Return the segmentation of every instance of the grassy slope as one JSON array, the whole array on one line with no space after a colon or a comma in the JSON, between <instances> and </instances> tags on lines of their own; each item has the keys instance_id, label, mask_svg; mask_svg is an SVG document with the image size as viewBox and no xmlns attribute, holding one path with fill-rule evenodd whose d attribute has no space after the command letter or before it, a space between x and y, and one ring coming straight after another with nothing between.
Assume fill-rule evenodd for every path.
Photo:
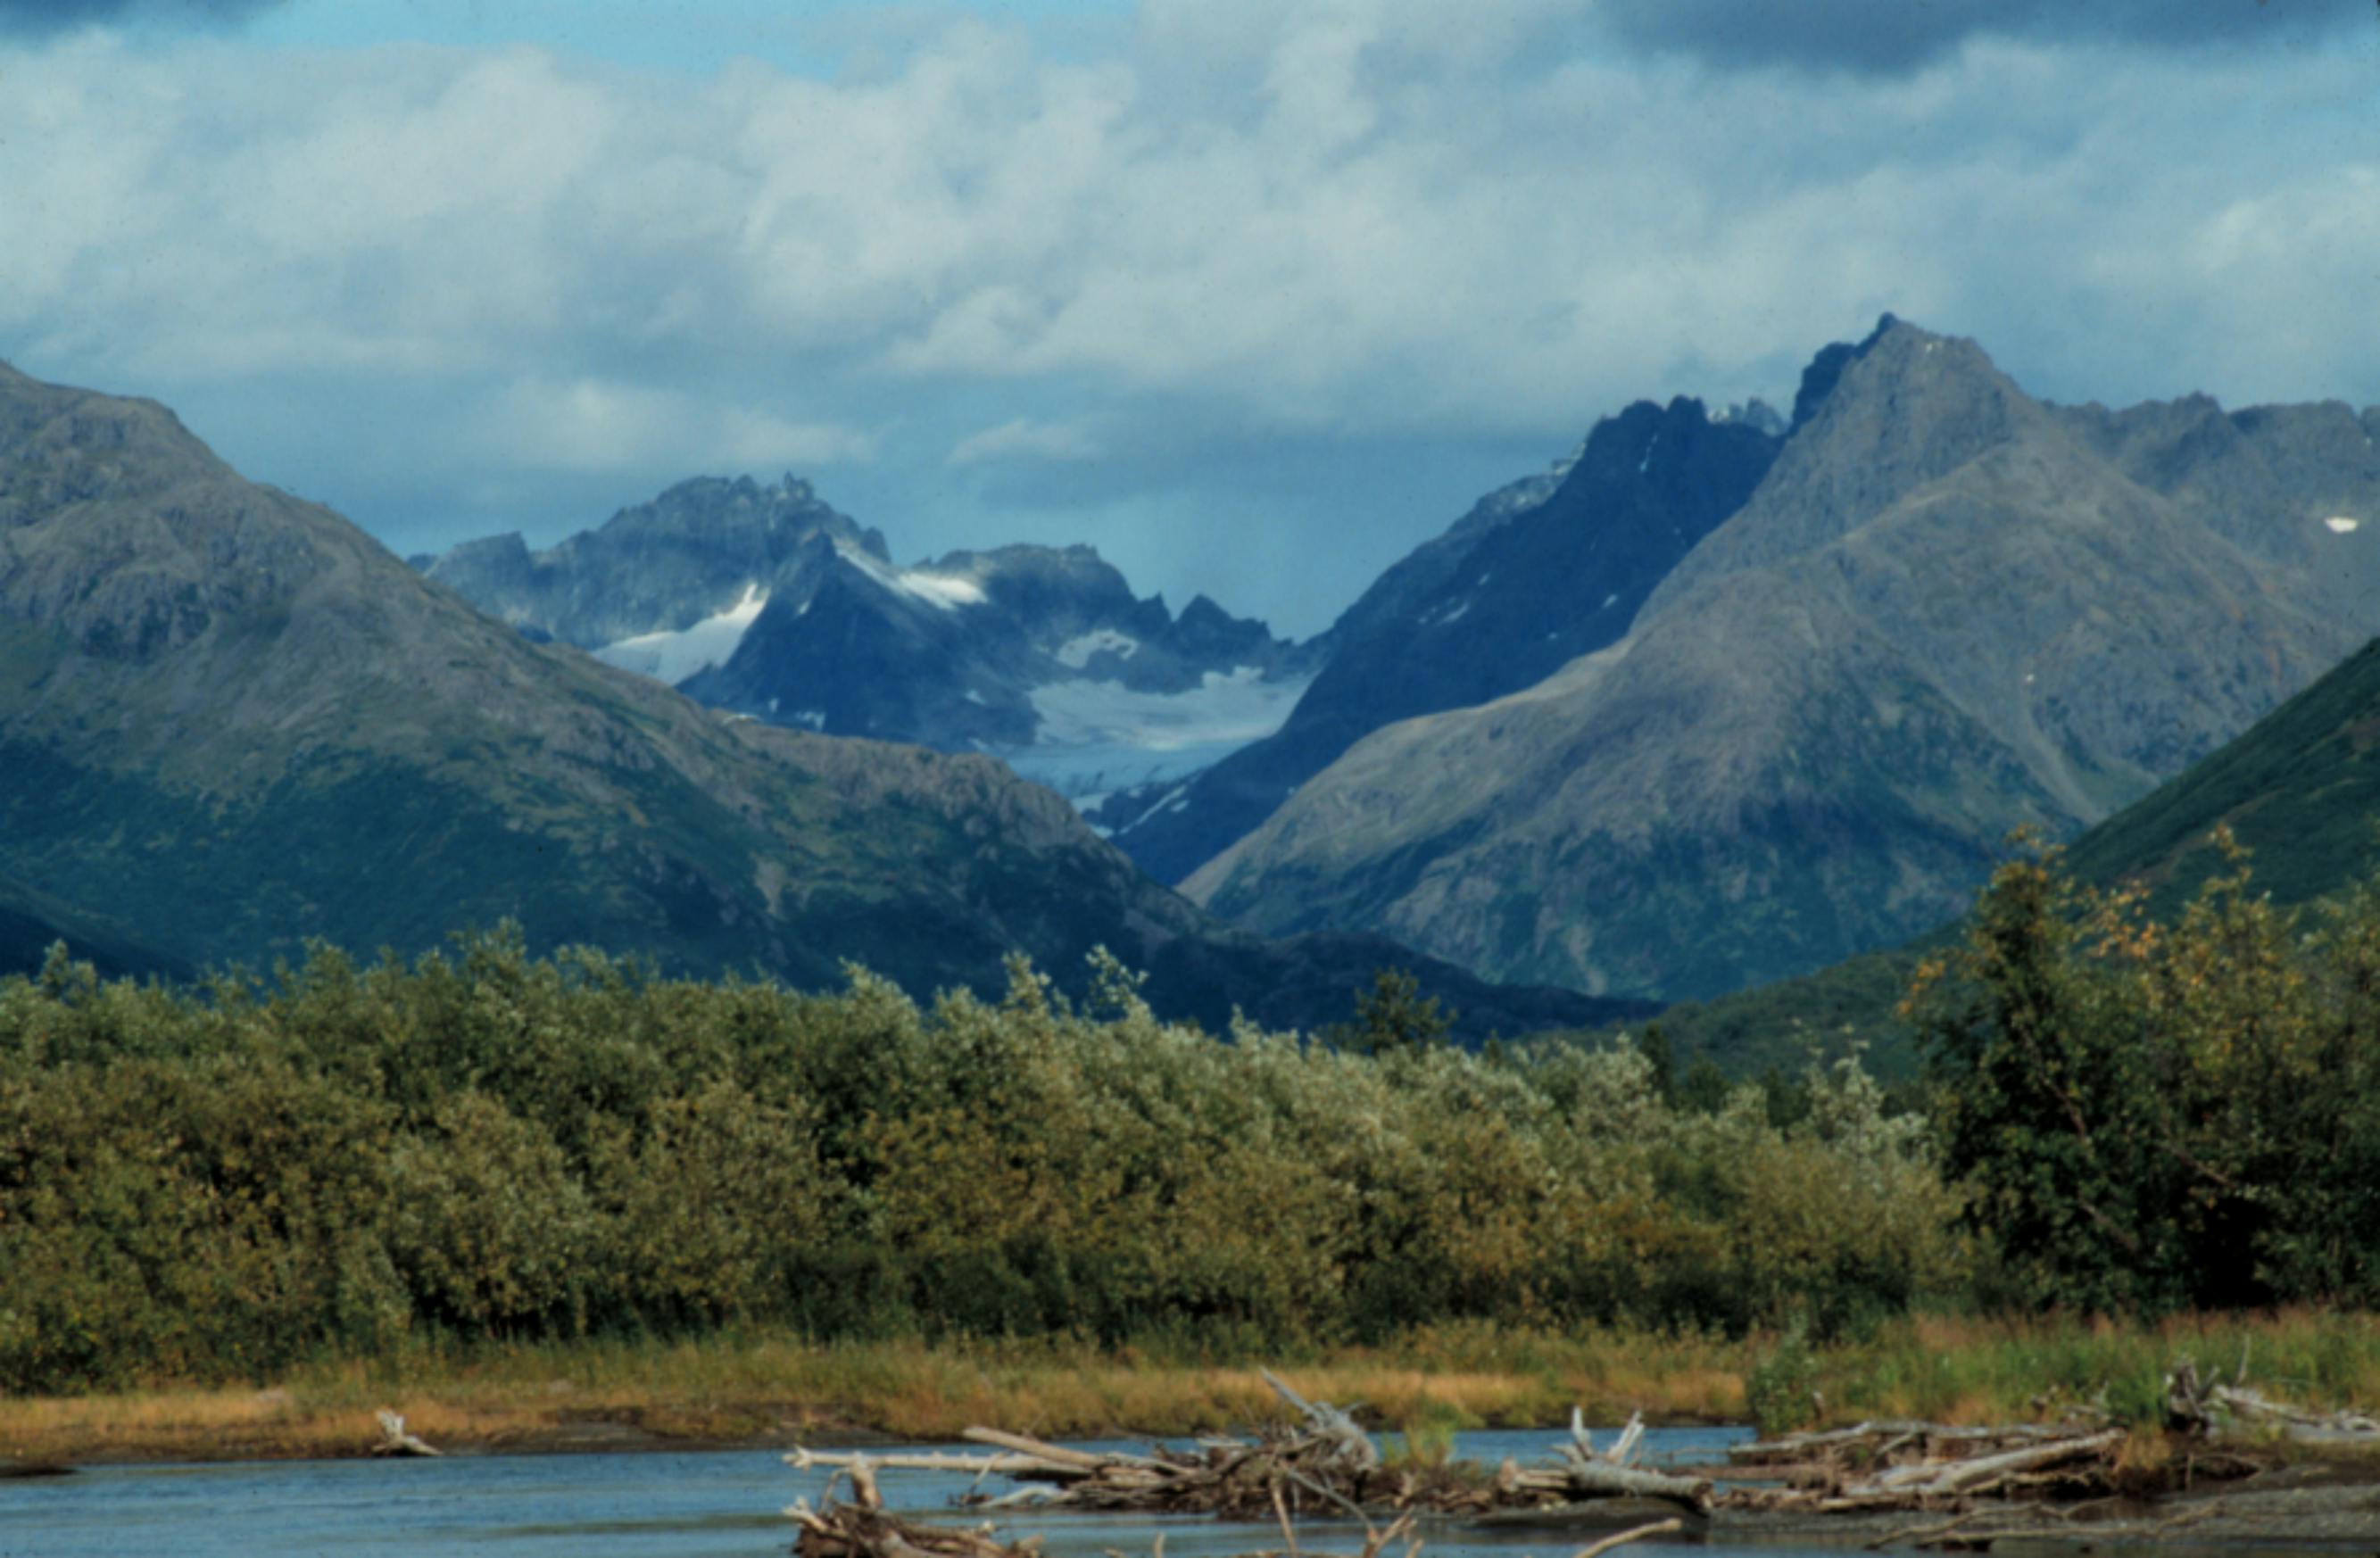
<instances>
[{"instance_id":1,"label":"grassy slope","mask_svg":"<svg viewBox=\"0 0 2380 1558\"><path fill-rule=\"evenodd\" d=\"M2221 864L2207 840L2216 826L2228 825L2252 851L2256 882L2280 903L2296 903L2337 890L2380 866L2380 640L2360 651L2235 741L2145 798L2080 836L2069 851L2071 867L2085 880L2104 882L2132 876L2151 886L2157 905L2170 907Z\"/></svg>"}]
</instances>

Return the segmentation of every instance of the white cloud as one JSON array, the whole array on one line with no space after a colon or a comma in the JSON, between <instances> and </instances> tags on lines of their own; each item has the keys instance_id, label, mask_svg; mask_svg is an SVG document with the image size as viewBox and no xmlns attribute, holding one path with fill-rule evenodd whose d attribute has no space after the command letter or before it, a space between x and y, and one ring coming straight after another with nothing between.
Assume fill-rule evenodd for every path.
<instances>
[{"instance_id":1,"label":"white cloud","mask_svg":"<svg viewBox=\"0 0 2380 1558\"><path fill-rule=\"evenodd\" d=\"M945 462L954 467L1009 459L1078 461L1097 459L1102 452L1100 442L1082 421L1047 422L1018 419L968 435L953 447Z\"/></svg>"},{"instance_id":2,"label":"white cloud","mask_svg":"<svg viewBox=\"0 0 2380 1558\"><path fill-rule=\"evenodd\" d=\"M1787 392L1802 359L1887 310L1980 338L2033 389L2067 397L2169 394L2380 399L2380 314L2365 306L2380 229L2380 160L2368 150L2370 51L2324 45L2283 58L1965 35L1924 68L1836 79L1598 50L1584 0L1459 8L1436 0L1150 0L1115 51L1042 54L1026 32L960 18L830 81L743 61L710 78L629 72L528 48L277 51L218 36L136 44L97 34L0 48L0 348L37 371L188 398L411 408L378 430L485 486L511 471L808 465L893 450L928 466L1163 449L1186 419L1271 438L1364 434L1537 441L1556 454L1594 417L1637 395Z\"/></svg>"},{"instance_id":3,"label":"white cloud","mask_svg":"<svg viewBox=\"0 0 2380 1558\"><path fill-rule=\"evenodd\" d=\"M673 468L690 471L769 469L863 462L874 457L874 440L863 432L837 425L795 423L746 408L711 406L676 392L585 379L565 383L526 381L501 397L496 413L482 427L487 454L531 469L562 471L626 471Z\"/></svg>"}]
</instances>

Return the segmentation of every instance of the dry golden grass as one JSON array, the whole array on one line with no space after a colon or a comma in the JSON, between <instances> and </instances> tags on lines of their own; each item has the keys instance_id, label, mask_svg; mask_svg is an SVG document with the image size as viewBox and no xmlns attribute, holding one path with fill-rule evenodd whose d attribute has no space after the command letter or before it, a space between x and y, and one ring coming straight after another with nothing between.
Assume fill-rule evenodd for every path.
<instances>
[{"instance_id":1,"label":"dry golden grass","mask_svg":"<svg viewBox=\"0 0 2380 1558\"><path fill-rule=\"evenodd\" d=\"M1270 1415L1276 1406L1251 1357L1216 1359L1059 1343L815 1343L763 1332L689 1339L519 1345L456 1354L426 1347L391 1358L320 1364L261 1389L145 1391L97 1396L0 1400L0 1456L43 1459L357 1455L379 1439L372 1410L388 1406L432 1444L537 1446L610 1431L623 1442L729 1442L868 1432L905 1439L946 1439L977 1423L1053 1436L1174 1433L1231 1428ZM2380 1320L2295 1310L2258 1317L2184 1317L2153 1326L2070 1320L1911 1319L1817 1352L1817 1380L1830 1422L1887 1416L1978 1423L2031 1418L2036 1398L2101 1401L2130 1421L2152 1418L2165 1369L2181 1355L2229 1374L2245 1358L2254 1383L2277 1395L2325 1405L2380 1403ZM1293 1386L1313 1398L1360 1405L1383 1425L1531 1426L1558 1423L1575 1404L1601 1421L1640 1411L1652 1422L1742 1420L1744 1370L1767 1342L1630 1332L1560 1333L1460 1327L1417 1333L1392 1345L1311 1354L1275 1366Z\"/></svg>"}]
</instances>

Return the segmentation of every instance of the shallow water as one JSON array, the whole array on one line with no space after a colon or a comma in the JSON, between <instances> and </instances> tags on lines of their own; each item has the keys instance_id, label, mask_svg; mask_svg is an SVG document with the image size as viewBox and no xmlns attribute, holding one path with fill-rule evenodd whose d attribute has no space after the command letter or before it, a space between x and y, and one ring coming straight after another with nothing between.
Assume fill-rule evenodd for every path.
<instances>
[{"instance_id":1,"label":"shallow water","mask_svg":"<svg viewBox=\"0 0 2380 1558\"><path fill-rule=\"evenodd\" d=\"M820 1498L827 1474L794 1472L773 1450L450 1457L436 1460L251 1463L98 1467L58 1480L0 1483L0 1558L423 1558L450 1553L486 1553L509 1558L759 1558L789 1551L793 1529L781 1512L795 1497ZM1276 1529L1196 1518L1131 1521L1019 1512L1001 1520L1002 1535L1041 1534L1052 1558L1097 1558L1108 1549L1145 1554L1156 1531L1164 1530L1168 1558L1217 1558L1280 1545ZM1517 1558L1521 1553L1564 1554L1579 1544L1545 1530L1482 1536L1449 1528L1428 1537L1429 1558ZM969 1481L953 1474L885 1473L886 1496L903 1508L955 1518L949 1503ZM1555 1435L1536 1430L1462 1434L1456 1454L1491 1463L1508 1455L1526 1461L1545 1454ZM1647 1435L1654 1459L1714 1460L1743 1430L1666 1430ZM1300 1525L1301 1541L1354 1549L1343 1534L1319 1523ZM1750 1558L1774 1550L1714 1544L1699 1550L1717 1558Z\"/></svg>"}]
</instances>

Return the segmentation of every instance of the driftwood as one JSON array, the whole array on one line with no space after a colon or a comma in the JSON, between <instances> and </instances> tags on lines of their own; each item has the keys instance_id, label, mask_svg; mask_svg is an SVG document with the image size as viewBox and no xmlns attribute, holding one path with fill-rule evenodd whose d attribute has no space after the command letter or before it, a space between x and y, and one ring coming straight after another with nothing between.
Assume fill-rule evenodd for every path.
<instances>
[{"instance_id":1,"label":"driftwood","mask_svg":"<svg viewBox=\"0 0 2380 1558\"><path fill-rule=\"evenodd\" d=\"M1632 1543L1657 1536L1680 1532L1684 1523L1675 1516L1659 1521L1650 1523L1605 1538L1580 1550L1572 1558L1600 1558L1603 1554Z\"/></svg>"},{"instance_id":2,"label":"driftwood","mask_svg":"<svg viewBox=\"0 0 2380 1558\"><path fill-rule=\"evenodd\" d=\"M2235 1435L2269 1433L2301 1442L2350 1443L2380 1442L2380 1419L2348 1409L2324 1413L2277 1402L2244 1385L2245 1361L2233 1383L2201 1380L2193 1361L2184 1357L2168 1376L2166 1410L2168 1429L2210 1440Z\"/></svg>"},{"instance_id":3,"label":"driftwood","mask_svg":"<svg viewBox=\"0 0 2380 1558\"><path fill-rule=\"evenodd\" d=\"M1038 1539L1003 1543L990 1524L968 1529L908 1519L885 1511L867 1456L846 1457L837 1472L852 1477L854 1500L842 1504L826 1499L817 1509L799 1500L784 1512L798 1528L795 1550L799 1558L1042 1558ZM1390 1545L1403 1541L1402 1558L1418 1558L1424 1540L1415 1533L1415 1514L1409 1510L1383 1528L1366 1519L1366 1541L1354 1558L1378 1558ZM1681 1531L1685 1523L1675 1515L1614 1532L1578 1550L1572 1558L1597 1558L1639 1540ZM1274 1508L1284 1544L1281 1550L1249 1554L1246 1558L1331 1558L1330 1554L1301 1548L1292 1518L1275 1489ZM1164 1537L1160 1532L1153 1539L1151 1558L1164 1558Z\"/></svg>"},{"instance_id":4,"label":"driftwood","mask_svg":"<svg viewBox=\"0 0 2380 1558\"><path fill-rule=\"evenodd\" d=\"M1479 1517L1500 1512L1577 1508L1599 1502L1649 1501L1701 1522L1713 1507L1711 1482L1633 1466L1645 1434L1641 1418L1632 1418L1610 1447L1599 1452L1575 1412L1569 1436L1543 1464L1524 1468L1509 1460L1490 1477L1470 1466L1385 1465L1373 1441L1344 1408L1307 1400L1269 1371L1264 1377L1294 1417L1244 1438L1204 1437L1188 1450L1152 1444L1146 1453L1087 1452L996 1430L971 1427L963 1437L986 1451L879 1455L795 1450L784 1458L798 1469L825 1467L858 1480L879 1470L916 1469L975 1474L978 1485L959 1501L977 1509L1004 1509L1023 1503L1111 1513L1200 1514L1288 1523L1297 1515L1334 1512L1365 1521L1413 1513ZM1022 1485L1011 1491L986 1491L980 1484L996 1476Z\"/></svg>"},{"instance_id":5,"label":"driftwood","mask_svg":"<svg viewBox=\"0 0 2380 1558\"><path fill-rule=\"evenodd\" d=\"M865 1455L835 1457L836 1477L848 1477L853 1486L853 1501L839 1504L829 1495L817 1509L799 1500L784 1512L797 1527L795 1552L802 1558L1026 1558L1032 1549L999 1541L989 1526L968 1530L905 1519L885 1511L875 1476L876 1465Z\"/></svg>"},{"instance_id":6,"label":"driftwood","mask_svg":"<svg viewBox=\"0 0 2380 1558\"><path fill-rule=\"evenodd\" d=\"M2124 1431L2117 1429L2022 1425L1993 1430L1952 1429L1928 1422L1867 1422L1853 1429L1791 1436L1730 1449L1730 1460L1753 1467L1793 1467L1795 1486L1785 1489L1737 1489L1721 1501L1727 1508L1755 1511L1835 1514L1935 1511L1964 1516L1973 1499L2037 1499L2059 1493L2106 1492Z\"/></svg>"},{"instance_id":7,"label":"driftwood","mask_svg":"<svg viewBox=\"0 0 2380 1558\"><path fill-rule=\"evenodd\" d=\"M1500 1504L1583 1502L1614 1498L1655 1499L1675 1504L1697 1515L1707 1515L1712 1505L1713 1485L1706 1479L1640 1468L1631 1464L1639 1451L1645 1430L1640 1416L1633 1416L1609 1450L1597 1452L1577 1409L1573 1410L1569 1441L1560 1443L1548 1466L1524 1469L1508 1462L1494 1480Z\"/></svg>"},{"instance_id":8,"label":"driftwood","mask_svg":"<svg viewBox=\"0 0 2380 1558\"><path fill-rule=\"evenodd\" d=\"M371 1453L376 1455L431 1457L439 1456L442 1453L407 1430L403 1417L387 1408L378 1409L375 1415L382 1434L382 1440L373 1447Z\"/></svg>"},{"instance_id":9,"label":"driftwood","mask_svg":"<svg viewBox=\"0 0 2380 1558\"><path fill-rule=\"evenodd\" d=\"M1307 1438L1326 1450L1323 1465L1357 1474L1372 1471L1380 1464L1378 1447L1346 1410L1330 1405L1307 1402L1269 1369L1259 1369L1262 1378L1303 1419Z\"/></svg>"}]
</instances>

